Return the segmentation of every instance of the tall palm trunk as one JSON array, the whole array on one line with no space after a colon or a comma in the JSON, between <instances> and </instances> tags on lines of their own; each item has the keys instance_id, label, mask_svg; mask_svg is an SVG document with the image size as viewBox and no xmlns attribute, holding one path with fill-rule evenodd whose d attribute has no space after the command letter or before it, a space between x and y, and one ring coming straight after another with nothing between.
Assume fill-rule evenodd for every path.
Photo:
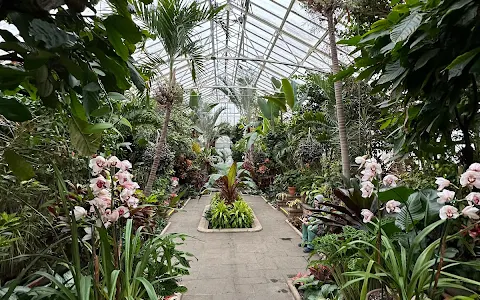
<instances>
[{"instance_id":1,"label":"tall palm trunk","mask_svg":"<svg viewBox=\"0 0 480 300\"><path fill-rule=\"evenodd\" d=\"M170 119L172 107L172 104L168 103L166 107L165 117L162 129L161 135L157 142L153 161L149 175L147 183L144 190L144 194L148 196L150 195L156 178L156 174L159 166L160 160L164 153L166 149L166 139L168 130L168 126Z\"/></svg>"},{"instance_id":2,"label":"tall palm trunk","mask_svg":"<svg viewBox=\"0 0 480 300\"><path fill-rule=\"evenodd\" d=\"M334 85L336 105L336 111L339 134L341 155L342 161L342 173L345 178L350 178L350 166L348 144L346 132L345 119L344 106L342 98L342 81L335 81ZM334 13L333 9L326 11L326 15L328 24L328 33L330 42L330 46L332 62L332 71L335 76L339 71L339 65L336 42L335 33L334 17Z\"/></svg>"},{"instance_id":3,"label":"tall palm trunk","mask_svg":"<svg viewBox=\"0 0 480 300\"><path fill-rule=\"evenodd\" d=\"M175 98L175 95L173 95L173 99L166 97L165 117L162 129L161 135L157 142L155 151L154 158L146 185L144 190L144 194L148 197L151 193L155 180L161 157L164 157L164 153L166 150L166 141L168 130L168 125L170 120L172 107L173 107L173 102ZM175 86L174 62L173 55L170 59L170 65L169 88L166 90L171 94Z\"/></svg>"}]
</instances>

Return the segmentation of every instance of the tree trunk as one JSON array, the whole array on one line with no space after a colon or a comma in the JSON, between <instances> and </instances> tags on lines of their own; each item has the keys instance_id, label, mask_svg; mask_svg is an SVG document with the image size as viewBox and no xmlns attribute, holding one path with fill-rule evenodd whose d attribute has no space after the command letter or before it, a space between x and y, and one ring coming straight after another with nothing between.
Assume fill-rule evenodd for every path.
<instances>
[{"instance_id":1,"label":"tree trunk","mask_svg":"<svg viewBox=\"0 0 480 300\"><path fill-rule=\"evenodd\" d=\"M166 140L172 107L172 103L167 103L165 117L160 138L157 142L156 147L154 158L151 169L149 175L147 183L144 190L144 194L148 197L151 193L156 177L156 175L162 155L165 150L166 146Z\"/></svg>"},{"instance_id":2,"label":"tree trunk","mask_svg":"<svg viewBox=\"0 0 480 300\"><path fill-rule=\"evenodd\" d=\"M350 178L350 166L348 145L346 132L345 119L344 106L342 98L342 81L335 81L334 85L336 105L336 111L338 127L340 142L340 146L342 162L342 175L348 179ZM333 10L326 12L328 24L328 33L330 42L330 46L332 62L332 71L335 76L339 71L339 65L336 42L335 33L335 27L334 23Z\"/></svg>"}]
</instances>

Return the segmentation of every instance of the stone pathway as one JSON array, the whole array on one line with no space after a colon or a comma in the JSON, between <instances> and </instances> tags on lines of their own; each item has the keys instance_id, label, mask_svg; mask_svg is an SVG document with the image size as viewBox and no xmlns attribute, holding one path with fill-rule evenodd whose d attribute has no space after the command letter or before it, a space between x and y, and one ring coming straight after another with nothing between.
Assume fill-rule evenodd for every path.
<instances>
[{"instance_id":1,"label":"stone pathway","mask_svg":"<svg viewBox=\"0 0 480 300\"><path fill-rule=\"evenodd\" d=\"M244 196L245 200L250 204L263 227L262 231L256 232L224 233L200 233L197 229L203 210L210 200L210 196L203 196L201 199L191 199L183 211L177 212L170 218L171 224L167 230L168 233L184 233L191 236L181 248L195 255L198 260L194 259L191 263L191 275L183 277L183 284L189 289L181 300L273 300L294 299L286 283L287 279L306 269L308 255L303 253L301 248L297 246L300 241L300 237L285 221L285 216L279 211L272 209L261 197L253 196Z\"/></svg>"}]
</instances>

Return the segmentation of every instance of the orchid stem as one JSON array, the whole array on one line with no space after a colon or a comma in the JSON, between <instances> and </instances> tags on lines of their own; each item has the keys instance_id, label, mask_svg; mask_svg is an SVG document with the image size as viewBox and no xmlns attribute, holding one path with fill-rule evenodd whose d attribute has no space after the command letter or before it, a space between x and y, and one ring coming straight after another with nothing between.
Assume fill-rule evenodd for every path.
<instances>
[{"instance_id":1,"label":"orchid stem","mask_svg":"<svg viewBox=\"0 0 480 300\"><path fill-rule=\"evenodd\" d=\"M437 272L436 273L433 269L432 272L431 278L429 286L430 297L432 298L436 288L438 280L438 276L441 269L441 266L443 262L443 257L442 257L440 263L437 268ZM435 267L437 264L440 257L441 256L443 256L442 252L443 245L445 242L445 238L447 230L448 220L448 218L445 223L443 225L441 235L441 239L433 267ZM435 280L435 285L432 291L432 285ZM437 276L434 275L438 272Z\"/></svg>"}]
</instances>

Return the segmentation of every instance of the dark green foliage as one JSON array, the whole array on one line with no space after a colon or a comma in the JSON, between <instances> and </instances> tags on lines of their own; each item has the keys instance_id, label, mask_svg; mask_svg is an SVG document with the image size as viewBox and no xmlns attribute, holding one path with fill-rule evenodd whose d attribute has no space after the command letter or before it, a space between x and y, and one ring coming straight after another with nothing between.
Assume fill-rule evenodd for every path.
<instances>
[{"instance_id":1,"label":"dark green foliage","mask_svg":"<svg viewBox=\"0 0 480 300\"><path fill-rule=\"evenodd\" d=\"M89 5L94 5L96 1L84 0L82 6L75 9L66 9L60 6L50 15L46 11L61 5L55 2L44 11L34 5L28 6L28 1L21 1L16 5L4 5L1 17L16 28L22 41L6 30L0 31L3 40L0 47L6 54L0 57L0 90L1 94L0 113L10 120L20 122L32 119L32 115L25 105L27 98L44 105L38 115L51 114L58 111L68 117L70 142L79 155L92 155L99 149L102 133L115 127L120 128L129 122L121 117L107 113L123 98L122 93L134 84L141 92L145 87L145 82L132 63L131 55L135 50L135 45L145 37L132 20L126 1L107 1L115 8L112 15L105 19L96 14L86 17L79 14ZM114 28L110 25L114 22L119 24Z\"/></svg>"},{"instance_id":2,"label":"dark green foliage","mask_svg":"<svg viewBox=\"0 0 480 300\"><path fill-rule=\"evenodd\" d=\"M477 127L478 95L478 77L480 61L480 42L478 38L480 30L479 2L472 0L459 1L451 0L443 1L427 0L397 4L387 18L377 21L368 33L343 42L357 47L356 52L362 54L355 59L355 66L359 74L358 79L372 79L373 92L391 91L393 100L383 106L393 105L382 127L391 127L395 132L396 141L395 150L403 153L414 151L417 157L433 158L458 156L465 165L471 164L476 158L475 150L478 150L478 135L472 130ZM461 131L461 135L453 134Z\"/></svg>"}]
</instances>

